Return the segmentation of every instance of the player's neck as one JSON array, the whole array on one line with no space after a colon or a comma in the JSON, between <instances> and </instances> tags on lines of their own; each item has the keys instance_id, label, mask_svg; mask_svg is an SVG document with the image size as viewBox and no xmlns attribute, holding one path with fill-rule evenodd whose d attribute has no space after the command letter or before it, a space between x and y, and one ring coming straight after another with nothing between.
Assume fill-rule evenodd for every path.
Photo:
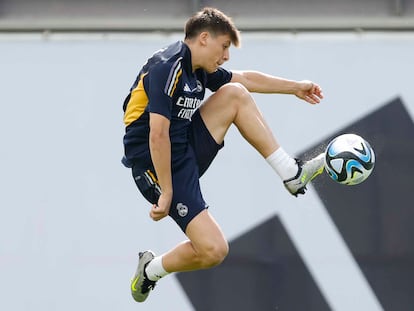
<instances>
[{"instance_id":1,"label":"player's neck","mask_svg":"<svg viewBox=\"0 0 414 311\"><path fill-rule=\"evenodd\" d=\"M198 69L202 67L197 57L197 55L200 53L197 53L198 48L196 44L193 40L185 40L184 42L187 46L189 48L191 57L192 69L193 72Z\"/></svg>"}]
</instances>

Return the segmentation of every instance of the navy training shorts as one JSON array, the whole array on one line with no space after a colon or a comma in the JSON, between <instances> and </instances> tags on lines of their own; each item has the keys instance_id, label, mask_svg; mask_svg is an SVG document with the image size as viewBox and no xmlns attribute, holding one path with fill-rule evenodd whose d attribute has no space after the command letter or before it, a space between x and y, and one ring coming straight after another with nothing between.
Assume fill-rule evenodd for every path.
<instances>
[{"instance_id":1,"label":"navy training shorts","mask_svg":"<svg viewBox=\"0 0 414 311\"><path fill-rule=\"evenodd\" d=\"M189 144L184 153L177 155L172 154L172 170L173 196L169 214L179 226L184 233L190 221L208 206L204 200L200 188L199 179L206 171L217 154L224 145L224 143L218 145L206 127L198 110L193 114L191 125L189 128ZM161 193L157 181L154 168L144 168L134 165L132 168L132 174L138 188L144 197L152 204L156 204Z\"/></svg>"}]
</instances>

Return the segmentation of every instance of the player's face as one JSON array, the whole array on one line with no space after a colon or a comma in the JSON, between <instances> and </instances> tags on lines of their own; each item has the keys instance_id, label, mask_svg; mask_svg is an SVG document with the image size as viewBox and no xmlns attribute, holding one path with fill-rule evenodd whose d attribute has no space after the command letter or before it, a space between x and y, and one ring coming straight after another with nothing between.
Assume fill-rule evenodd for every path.
<instances>
[{"instance_id":1,"label":"player's face","mask_svg":"<svg viewBox=\"0 0 414 311\"><path fill-rule=\"evenodd\" d=\"M208 51L205 56L204 69L205 70L210 73L215 72L219 66L221 66L224 62L228 61L230 56L229 51L231 44L231 40L229 35L219 35L215 36L209 35L206 42L206 46Z\"/></svg>"}]
</instances>

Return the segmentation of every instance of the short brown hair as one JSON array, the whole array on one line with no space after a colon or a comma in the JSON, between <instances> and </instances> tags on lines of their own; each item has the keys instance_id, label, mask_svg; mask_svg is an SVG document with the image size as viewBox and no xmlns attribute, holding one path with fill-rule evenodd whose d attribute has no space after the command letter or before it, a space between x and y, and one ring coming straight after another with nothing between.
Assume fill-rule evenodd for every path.
<instances>
[{"instance_id":1,"label":"short brown hair","mask_svg":"<svg viewBox=\"0 0 414 311\"><path fill-rule=\"evenodd\" d=\"M187 22L185 26L185 39L193 39L203 31L207 31L214 35L220 35L229 34L232 44L237 47L240 45L240 34L230 17L229 17L219 10L211 7L207 7L193 15Z\"/></svg>"}]
</instances>

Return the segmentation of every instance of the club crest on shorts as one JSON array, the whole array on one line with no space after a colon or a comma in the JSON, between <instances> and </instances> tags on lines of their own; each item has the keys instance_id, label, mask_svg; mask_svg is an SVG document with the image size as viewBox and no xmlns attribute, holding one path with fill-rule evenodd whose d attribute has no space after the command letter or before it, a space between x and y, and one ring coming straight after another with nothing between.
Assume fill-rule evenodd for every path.
<instances>
[{"instance_id":1,"label":"club crest on shorts","mask_svg":"<svg viewBox=\"0 0 414 311\"><path fill-rule=\"evenodd\" d=\"M178 212L179 216L184 217L188 214L188 207L182 203L178 203L176 207L176 208Z\"/></svg>"}]
</instances>

